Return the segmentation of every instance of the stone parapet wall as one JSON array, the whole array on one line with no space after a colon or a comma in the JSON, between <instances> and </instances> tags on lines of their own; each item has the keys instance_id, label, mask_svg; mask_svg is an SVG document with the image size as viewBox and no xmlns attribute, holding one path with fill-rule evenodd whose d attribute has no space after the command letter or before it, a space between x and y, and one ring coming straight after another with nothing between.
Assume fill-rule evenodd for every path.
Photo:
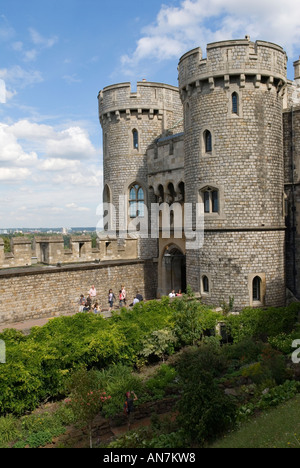
<instances>
[{"instance_id":1,"label":"stone parapet wall","mask_svg":"<svg viewBox=\"0 0 300 468\"><path fill-rule=\"evenodd\" d=\"M11 243L11 252L4 253L4 241L0 237L0 269L15 268L30 266L37 264L53 265L62 264L72 264L90 262L99 262L103 260L136 259L139 257L138 248L138 241L135 239L120 239L118 242L112 243L106 238L101 239L100 232L96 248L92 248L92 239L88 236L71 236L70 241L70 248L65 248L63 236L54 236L50 237L42 236L33 238L33 244L30 239L21 237L12 238Z\"/></svg>"},{"instance_id":2,"label":"stone parapet wall","mask_svg":"<svg viewBox=\"0 0 300 468\"><path fill-rule=\"evenodd\" d=\"M111 287L116 295L116 305L118 305L118 292L123 284L127 290L128 304L133 300L137 291L141 292L146 300L156 298L157 280L156 266L149 262L135 261L121 261L119 262L108 262L98 265L89 264L80 266L50 267L0 271L0 324L8 324L31 319L70 314L78 311L78 301L81 294L86 296L91 286L95 285L97 292L97 299L100 305L104 310L108 310L108 292Z\"/></svg>"}]
</instances>

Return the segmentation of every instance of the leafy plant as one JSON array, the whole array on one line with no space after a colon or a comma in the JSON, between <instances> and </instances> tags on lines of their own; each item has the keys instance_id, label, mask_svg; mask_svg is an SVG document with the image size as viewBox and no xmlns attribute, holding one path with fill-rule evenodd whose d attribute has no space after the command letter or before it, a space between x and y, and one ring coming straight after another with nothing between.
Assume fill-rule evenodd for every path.
<instances>
[{"instance_id":1,"label":"leafy plant","mask_svg":"<svg viewBox=\"0 0 300 468\"><path fill-rule=\"evenodd\" d=\"M90 448L92 448L92 424L94 419L102 410L105 403L111 399L111 396L101 389L98 388L94 371L89 372L83 368L74 374L70 383L71 395L66 401L67 405L71 408L76 418L80 423L88 425L89 431Z\"/></svg>"},{"instance_id":2,"label":"leafy plant","mask_svg":"<svg viewBox=\"0 0 300 468\"><path fill-rule=\"evenodd\" d=\"M167 354L172 354L174 350L174 346L178 340L171 329L165 328L165 329L154 331L151 334L143 343L143 347L140 353L143 356L148 359L153 355L165 362L165 358Z\"/></svg>"},{"instance_id":3,"label":"leafy plant","mask_svg":"<svg viewBox=\"0 0 300 468\"><path fill-rule=\"evenodd\" d=\"M145 385L148 390L152 393L154 397L159 399L165 397L166 391L174 382L177 374L175 368L165 364L162 364L158 370L152 378L148 379Z\"/></svg>"}]
</instances>

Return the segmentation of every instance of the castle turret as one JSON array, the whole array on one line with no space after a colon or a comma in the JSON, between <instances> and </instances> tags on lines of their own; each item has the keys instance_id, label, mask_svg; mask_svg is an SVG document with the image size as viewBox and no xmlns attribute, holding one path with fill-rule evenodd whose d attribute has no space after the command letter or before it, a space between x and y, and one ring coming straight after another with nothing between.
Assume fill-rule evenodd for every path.
<instances>
[{"instance_id":1,"label":"castle turret","mask_svg":"<svg viewBox=\"0 0 300 468\"><path fill-rule=\"evenodd\" d=\"M282 117L282 98L286 82L286 53L277 45L261 41L254 43L247 37L242 40L220 42L207 45L207 58L203 58L201 49L194 49L183 56L179 63L179 86L184 109L186 203L204 203L205 238L203 249L187 251L187 281L195 290L201 290L204 302L215 304L234 296L236 307L269 305L278 306L284 304L285 298L284 245L285 227L283 208L284 188Z\"/></svg>"},{"instance_id":2,"label":"castle turret","mask_svg":"<svg viewBox=\"0 0 300 468\"><path fill-rule=\"evenodd\" d=\"M170 128L182 130L182 105L180 100L178 88L166 84L152 83L145 81L137 83L137 92L132 92L130 83L117 84L104 88L98 95L100 121L103 131L104 190L104 201L112 203L116 211L116 222L114 223L112 214L106 217L110 228L120 234L119 211L119 197L124 195L128 198L126 205L122 209L128 222L133 221L139 216L143 219L146 215L143 210L143 205L149 206L155 199L148 189L147 148L160 136ZM141 249L139 256L153 258L153 252L146 252L152 241L148 241L146 247Z\"/></svg>"}]
</instances>

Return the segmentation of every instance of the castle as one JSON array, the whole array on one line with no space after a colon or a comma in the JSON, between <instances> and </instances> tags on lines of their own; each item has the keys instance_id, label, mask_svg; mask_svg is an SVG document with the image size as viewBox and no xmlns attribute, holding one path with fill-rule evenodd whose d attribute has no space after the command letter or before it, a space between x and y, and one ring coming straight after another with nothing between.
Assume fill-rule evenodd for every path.
<instances>
[{"instance_id":1,"label":"castle","mask_svg":"<svg viewBox=\"0 0 300 468\"><path fill-rule=\"evenodd\" d=\"M36 238L35 254L38 261L45 264L45 268L10 270L6 268L30 265L32 252L26 240L17 239L10 255L4 253L4 246L0 241L0 269L0 299L0 322L49 314L62 314L70 310L83 288L89 289L90 284L96 284L105 303L108 288L118 288L125 283L131 297L138 288L147 299L164 296L174 290L185 290L188 284L209 305L217 305L231 297L237 310L244 307L281 306L285 305L287 289L300 298L300 79L300 60L294 63L295 77L293 81L287 79L287 55L281 46L263 41L252 42L247 35L245 39L218 42L207 45L206 58L199 47L180 57L178 68L179 87L142 80L134 93L129 82L106 87L98 94L99 116L103 134L104 189L104 231L99 237L97 248L92 248L88 238L72 238L70 251L63 250L63 238ZM48 294L50 283L62 299L53 305ZM18 299L7 308L4 304L10 301L9 290L17 285ZM40 303L39 310L30 304L33 294L38 295ZM197 243L198 219L202 222Z\"/></svg>"},{"instance_id":2,"label":"castle","mask_svg":"<svg viewBox=\"0 0 300 468\"><path fill-rule=\"evenodd\" d=\"M189 51L178 61L179 88L159 83L138 82L136 92L131 92L131 84L125 83L106 87L99 94L99 115L103 131L104 173L104 200L107 204L106 217L107 243L108 249L113 242L125 243L131 238L119 224L124 212L128 222L142 222L146 216L151 226L151 207L168 203L171 228L167 236L160 223L158 240L151 237L136 239L139 258L152 260L157 267L157 296L168 294L173 289L185 289L187 284L200 294L206 304L216 304L233 296L236 308L248 306L281 306L285 304L286 287L299 297L299 238L298 223L300 143L299 125L300 121L300 61L295 62L295 82L287 80L287 55L280 46L264 41L251 42L247 35L244 40L232 40L208 44L205 59L200 48ZM204 238L200 248L187 248L187 237L179 234L172 224L175 208L179 203L185 212L187 206L192 207L191 228L195 230L195 207L202 203L204 214ZM117 241L110 238L110 232L117 233ZM111 204L114 208L114 216L108 211ZM125 204L118 203L125 197Z\"/></svg>"}]
</instances>

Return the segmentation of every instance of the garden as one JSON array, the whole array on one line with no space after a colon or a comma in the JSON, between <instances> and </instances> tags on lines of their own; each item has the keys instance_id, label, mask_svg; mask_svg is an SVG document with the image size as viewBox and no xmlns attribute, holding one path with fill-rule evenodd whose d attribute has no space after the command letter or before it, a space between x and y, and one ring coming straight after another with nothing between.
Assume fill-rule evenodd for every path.
<instances>
[{"instance_id":1,"label":"garden","mask_svg":"<svg viewBox=\"0 0 300 468\"><path fill-rule=\"evenodd\" d=\"M6 347L6 364L0 365L0 447L45 447L58 440L57 447L76 447L76 443L66 436L71 426L84 433L84 443L88 447L131 448L173 448L210 447L223 437L240 429L250 421L269 410L294 401L300 394L300 365L292 362L293 342L300 339L300 302L281 308L245 309L238 315L228 313L228 307L217 313L189 294L172 301L168 298L136 304L132 309L124 308L114 313L109 320L98 315L79 313L72 317L63 317L50 320L46 326L33 328L27 336L13 329L7 329L0 336ZM135 404L134 420L147 417L147 423L127 430L119 436L104 437L99 427L109 428L128 423L123 411L125 392L134 391L138 398ZM295 429L293 443L300 448L300 427Z\"/></svg>"}]
</instances>

